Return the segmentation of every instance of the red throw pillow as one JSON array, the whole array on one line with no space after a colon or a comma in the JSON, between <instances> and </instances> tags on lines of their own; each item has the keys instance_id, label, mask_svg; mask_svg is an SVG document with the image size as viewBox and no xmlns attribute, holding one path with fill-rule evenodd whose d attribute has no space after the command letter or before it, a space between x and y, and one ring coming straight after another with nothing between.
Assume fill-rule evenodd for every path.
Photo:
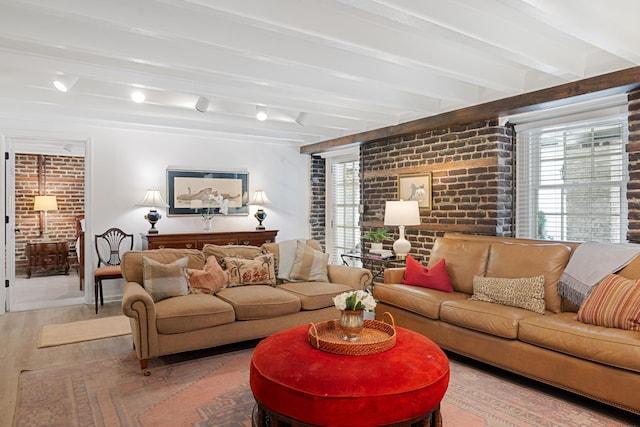
<instances>
[{"instance_id":1,"label":"red throw pillow","mask_svg":"<svg viewBox=\"0 0 640 427\"><path fill-rule=\"evenodd\" d=\"M406 262L406 267L404 277L402 284L419 286L451 293L454 291L451 285L449 277L446 270L445 260L443 258L429 269L424 266L409 255L407 255Z\"/></svg>"}]
</instances>

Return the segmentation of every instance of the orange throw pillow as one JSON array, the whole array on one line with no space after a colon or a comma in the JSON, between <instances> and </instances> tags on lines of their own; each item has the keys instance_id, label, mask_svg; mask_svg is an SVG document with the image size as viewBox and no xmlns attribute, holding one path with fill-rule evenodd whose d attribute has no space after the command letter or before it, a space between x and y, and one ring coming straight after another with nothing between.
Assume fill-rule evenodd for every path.
<instances>
[{"instance_id":1,"label":"orange throw pillow","mask_svg":"<svg viewBox=\"0 0 640 427\"><path fill-rule=\"evenodd\" d=\"M603 279L592 291L581 306L577 315L577 319L582 322L599 326L623 329L633 331L640 331L640 280L627 279L619 275L611 274Z\"/></svg>"},{"instance_id":2,"label":"orange throw pillow","mask_svg":"<svg viewBox=\"0 0 640 427\"><path fill-rule=\"evenodd\" d=\"M429 269L420 263L409 255L407 255L405 273L402 283L408 285L419 286L451 293L454 292L446 268L445 260L443 258Z\"/></svg>"},{"instance_id":3,"label":"orange throw pillow","mask_svg":"<svg viewBox=\"0 0 640 427\"><path fill-rule=\"evenodd\" d=\"M219 290L225 288L228 282L228 274L220 266L217 261L215 256L210 256L207 260L203 269L204 270L192 269L185 269L185 273L187 277L192 293L214 293Z\"/></svg>"}]
</instances>

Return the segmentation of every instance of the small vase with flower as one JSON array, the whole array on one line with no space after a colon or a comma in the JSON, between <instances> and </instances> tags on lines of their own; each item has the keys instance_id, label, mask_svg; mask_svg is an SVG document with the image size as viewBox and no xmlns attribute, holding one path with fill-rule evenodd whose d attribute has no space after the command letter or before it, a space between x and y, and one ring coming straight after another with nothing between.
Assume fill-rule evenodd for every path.
<instances>
[{"instance_id":1,"label":"small vase with flower","mask_svg":"<svg viewBox=\"0 0 640 427\"><path fill-rule=\"evenodd\" d=\"M367 292L362 290L343 293L333 298L334 304L341 312L339 323L341 329L343 333L343 340L350 342L358 342L360 339L360 334L364 326L364 311L370 311L375 310L376 302L372 295Z\"/></svg>"}]
</instances>

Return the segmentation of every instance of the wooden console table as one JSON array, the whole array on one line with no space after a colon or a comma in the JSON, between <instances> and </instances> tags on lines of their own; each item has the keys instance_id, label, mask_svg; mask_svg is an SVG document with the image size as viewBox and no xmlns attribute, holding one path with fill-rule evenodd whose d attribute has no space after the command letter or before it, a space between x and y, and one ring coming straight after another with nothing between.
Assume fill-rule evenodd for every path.
<instances>
[{"instance_id":1,"label":"wooden console table","mask_svg":"<svg viewBox=\"0 0 640 427\"><path fill-rule=\"evenodd\" d=\"M142 234L142 250L151 249L173 248L182 249L202 249L205 244L228 245L244 245L259 246L265 243L275 242L278 230L259 230L255 231L240 231L218 232L182 233L168 234Z\"/></svg>"},{"instance_id":2,"label":"wooden console table","mask_svg":"<svg viewBox=\"0 0 640 427\"><path fill-rule=\"evenodd\" d=\"M69 250L69 242L38 242L36 243L27 243L26 247L27 267L27 278L31 278L32 268L40 268L49 271L59 270L64 269L64 274L69 274L69 262L68 258Z\"/></svg>"}]
</instances>

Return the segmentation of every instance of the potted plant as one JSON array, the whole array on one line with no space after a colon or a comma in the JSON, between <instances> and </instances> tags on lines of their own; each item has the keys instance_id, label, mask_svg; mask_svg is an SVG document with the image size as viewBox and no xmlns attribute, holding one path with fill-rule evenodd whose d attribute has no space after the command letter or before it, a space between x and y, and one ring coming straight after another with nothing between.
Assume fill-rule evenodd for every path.
<instances>
[{"instance_id":1,"label":"potted plant","mask_svg":"<svg viewBox=\"0 0 640 427\"><path fill-rule=\"evenodd\" d=\"M363 235L365 239L371 240L372 244L371 245L371 250L382 250L382 242L387 239L391 239L391 236L386 228L377 228L377 229L369 231Z\"/></svg>"}]
</instances>

